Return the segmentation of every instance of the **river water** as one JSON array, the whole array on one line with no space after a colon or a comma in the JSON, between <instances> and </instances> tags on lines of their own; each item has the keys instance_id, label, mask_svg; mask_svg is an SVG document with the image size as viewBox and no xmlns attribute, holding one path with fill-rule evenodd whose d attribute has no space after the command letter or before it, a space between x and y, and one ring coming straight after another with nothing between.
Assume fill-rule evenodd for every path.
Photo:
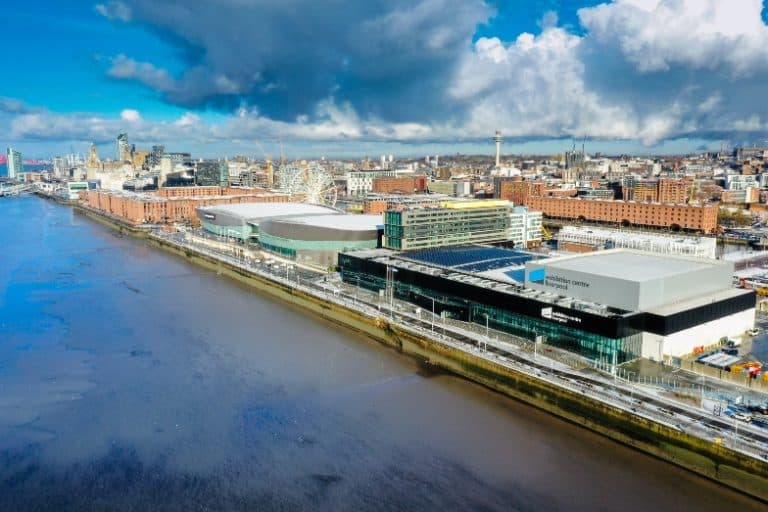
<instances>
[{"instance_id":1,"label":"river water","mask_svg":"<svg viewBox=\"0 0 768 512\"><path fill-rule=\"evenodd\" d=\"M453 376L424 373L412 360L355 334L331 325L128 237L122 238L64 207L33 197L0 199L0 510L354 510L645 511L650 510L747 511L761 508L755 501Z\"/></svg>"}]
</instances>

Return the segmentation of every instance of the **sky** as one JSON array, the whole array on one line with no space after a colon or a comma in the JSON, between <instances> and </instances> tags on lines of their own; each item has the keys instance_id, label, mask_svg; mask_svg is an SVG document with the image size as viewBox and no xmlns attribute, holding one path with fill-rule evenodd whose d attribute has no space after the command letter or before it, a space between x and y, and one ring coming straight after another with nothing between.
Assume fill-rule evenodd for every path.
<instances>
[{"instance_id":1,"label":"sky","mask_svg":"<svg viewBox=\"0 0 768 512\"><path fill-rule=\"evenodd\" d=\"M162 143L171 151L188 151L199 157L280 155L281 150L289 157L356 157L394 154L400 157L494 152L490 138L497 129L504 137L503 153L559 153L583 142L588 152L643 154L684 153L768 141L768 28L762 0L326 0L100 0L4 0L1 57L4 71L0 83L0 145L18 147L27 158L44 158L71 152L86 153L89 142L96 143L102 157L114 157L115 136L124 131L139 149Z\"/></svg>"}]
</instances>

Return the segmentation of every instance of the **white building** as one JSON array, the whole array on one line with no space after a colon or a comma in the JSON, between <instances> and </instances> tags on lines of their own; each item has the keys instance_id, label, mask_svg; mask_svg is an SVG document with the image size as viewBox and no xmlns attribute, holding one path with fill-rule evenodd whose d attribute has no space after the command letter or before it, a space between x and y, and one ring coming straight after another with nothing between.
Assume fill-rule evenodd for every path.
<instances>
[{"instance_id":1,"label":"white building","mask_svg":"<svg viewBox=\"0 0 768 512\"><path fill-rule=\"evenodd\" d=\"M730 174L725 177L726 189L731 190L745 190L748 188L760 188L759 176L755 175L744 175Z\"/></svg>"},{"instance_id":2,"label":"white building","mask_svg":"<svg viewBox=\"0 0 768 512\"><path fill-rule=\"evenodd\" d=\"M525 287L563 298L557 303L576 309L581 301L602 305L621 317L620 328L627 332L635 332L632 337L640 336L642 357L658 360L690 354L697 348L717 344L722 338L739 336L754 326L755 312L755 292L731 287L733 264L725 261L651 254L623 249L613 250L526 262Z\"/></svg>"},{"instance_id":3,"label":"white building","mask_svg":"<svg viewBox=\"0 0 768 512\"><path fill-rule=\"evenodd\" d=\"M508 239L513 242L517 246L527 247L540 244L542 239L542 213L537 211L531 211L524 207L515 207L510 210L510 220L509 235Z\"/></svg>"},{"instance_id":4,"label":"white building","mask_svg":"<svg viewBox=\"0 0 768 512\"><path fill-rule=\"evenodd\" d=\"M717 242L715 237L695 236L678 234L672 235L649 233L616 229L578 226L564 226L558 233L558 249L567 251L575 245L588 249L599 250L617 248L624 248L660 254L679 255L702 258L716 259Z\"/></svg>"},{"instance_id":5,"label":"white building","mask_svg":"<svg viewBox=\"0 0 768 512\"><path fill-rule=\"evenodd\" d=\"M413 175L413 171L407 170L372 170L370 171L351 171L346 173L346 181L347 195L360 196L373 191L373 181L375 178L388 177L399 177Z\"/></svg>"},{"instance_id":6,"label":"white building","mask_svg":"<svg viewBox=\"0 0 768 512\"><path fill-rule=\"evenodd\" d=\"M23 172L23 164L22 155L20 152L9 147L7 150L7 176L11 179L20 179L20 176Z\"/></svg>"}]
</instances>

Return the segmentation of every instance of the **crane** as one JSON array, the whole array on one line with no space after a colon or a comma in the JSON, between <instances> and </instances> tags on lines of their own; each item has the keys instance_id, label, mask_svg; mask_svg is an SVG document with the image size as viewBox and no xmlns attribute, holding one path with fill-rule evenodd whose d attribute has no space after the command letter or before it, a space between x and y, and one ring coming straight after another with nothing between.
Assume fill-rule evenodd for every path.
<instances>
[{"instance_id":1,"label":"crane","mask_svg":"<svg viewBox=\"0 0 768 512\"><path fill-rule=\"evenodd\" d=\"M274 180L273 175L272 158L270 154L268 154L258 140L255 140L256 145L257 145L263 154L265 158L266 168L266 175L268 188L272 188Z\"/></svg>"}]
</instances>

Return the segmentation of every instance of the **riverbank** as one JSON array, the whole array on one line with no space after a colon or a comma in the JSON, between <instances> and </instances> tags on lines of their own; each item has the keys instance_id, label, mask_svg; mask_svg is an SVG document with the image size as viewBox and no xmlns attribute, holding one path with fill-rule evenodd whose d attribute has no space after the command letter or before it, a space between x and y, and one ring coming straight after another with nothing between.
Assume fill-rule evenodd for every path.
<instances>
[{"instance_id":1,"label":"riverbank","mask_svg":"<svg viewBox=\"0 0 768 512\"><path fill-rule=\"evenodd\" d=\"M147 237L150 244L243 283L273 297L302 308L327 320L359 332L418 360L446 370L590 429L603 435L762 500L768 502L768 468L765 463L719 444L687 434L671 426L650 420L565 387L558 386L482 356L430 338L414 330L388 322L385 318L369 316L363 312L298 288L188 247L182 247L166 239L149 235L146 230L132 229L79 207L76 211L115 229L137 236Z\"/></svg>"}]
</instances>

